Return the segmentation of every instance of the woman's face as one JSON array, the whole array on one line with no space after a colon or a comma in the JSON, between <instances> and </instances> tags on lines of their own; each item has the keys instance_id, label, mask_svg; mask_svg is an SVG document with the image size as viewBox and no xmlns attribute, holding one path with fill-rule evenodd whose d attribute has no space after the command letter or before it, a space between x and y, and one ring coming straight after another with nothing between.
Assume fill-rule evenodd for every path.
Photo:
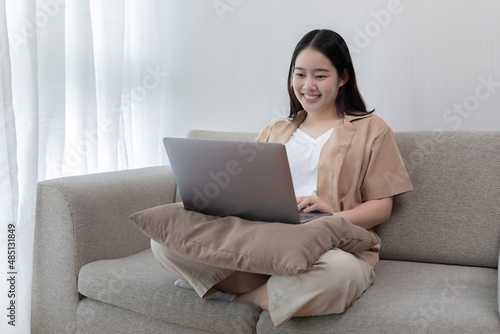
<instances>
[{"instance_id":1,"label":"woman's face","mask_svg":"<svg viewBox=\"0 0 500 334\"><path fill-rule=\"evenodd\" d=\"M293 70L293 75L292 84L295 94L305 111L309 113L336 113L336 107L335 103L338 93L339 88L347 82L339 78L336 69L328 58L320 52L310 48L306 48L299 53L295 61L295 66Z\"/></svg>"}]
</instances>

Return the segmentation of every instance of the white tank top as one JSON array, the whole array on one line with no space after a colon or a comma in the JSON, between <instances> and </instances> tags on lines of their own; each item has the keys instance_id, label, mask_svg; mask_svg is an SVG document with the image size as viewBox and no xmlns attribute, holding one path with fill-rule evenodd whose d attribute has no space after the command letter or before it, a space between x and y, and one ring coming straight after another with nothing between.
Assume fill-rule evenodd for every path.
<instances>
[{"instance_id":1,"label":"white tank top","mask_svg":"<svg viewBox=\"0 0 500 334\"><path fill-rule=\"evenodd\" d=\"M310 136L301 130L297 128L285 144L296 197L313 195L316 196L317 192L317 183L319 159L322 148L333 132L333 128L323 134L319 137L315 139Z\"/></svg>"}]
</instances>

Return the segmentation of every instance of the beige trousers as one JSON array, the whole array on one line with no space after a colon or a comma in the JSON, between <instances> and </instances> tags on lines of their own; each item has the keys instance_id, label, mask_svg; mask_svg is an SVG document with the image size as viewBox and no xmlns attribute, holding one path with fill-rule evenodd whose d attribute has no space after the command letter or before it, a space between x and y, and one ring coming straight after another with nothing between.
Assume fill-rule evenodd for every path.
<instances>
[{"instance_id":1,"label":"beige trousers","mask_svg":"<svg viewBox=\"0 0 500 334\"><path fill-rule=\"evenodd\" d=\"M341 313L358 298L375 281L375 275L372 267L358 253L348 253L336 248L323 254L304 274L297 276L271 276L267 285L269 300L269 311L273 322L276 327L281 327L287 321L293 317L299 317ZM188 260L170 251L165 247L152 240L151 247L154 255L164 268L187 280L194 288L200 297L205 297L217 291L212 287L235 271L215 267Z\"/></svg>"}]
</instances>

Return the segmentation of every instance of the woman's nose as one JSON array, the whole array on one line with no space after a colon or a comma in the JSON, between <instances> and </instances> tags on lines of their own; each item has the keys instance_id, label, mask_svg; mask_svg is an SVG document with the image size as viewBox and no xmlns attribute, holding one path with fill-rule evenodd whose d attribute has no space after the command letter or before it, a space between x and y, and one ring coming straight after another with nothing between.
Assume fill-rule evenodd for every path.
<instances>
[{"instance_id":1,"label":"woman's nose","mask_svg":"<svg viewBox=\"0 0 500 334\"><path fill-rule=\"evenodd\" d=\"M304 89L313 91L314 90L316 89L316 86L314 81L313 78L307 78L305 81L304 85Z\"/></svg>"}]
</instances>

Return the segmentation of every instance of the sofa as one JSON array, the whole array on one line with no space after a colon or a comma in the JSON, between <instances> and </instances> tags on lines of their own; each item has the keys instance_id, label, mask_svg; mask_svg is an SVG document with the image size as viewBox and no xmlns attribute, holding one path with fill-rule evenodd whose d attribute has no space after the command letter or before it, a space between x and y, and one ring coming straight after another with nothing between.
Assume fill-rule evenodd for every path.
<instances>
[{"instance_id":1,"label":"sofa","mask_svg":"<svg viewBox=\"0 0 500 334\"><path fill-rule=\"evenodd\" d=\"M177 288L173 284L177 277L163 269L151 253L149 238L132 223L129 216L137 211L179 201L175 182L169 165L46 180L38 184L34 247L31 327L34 334L53 333L365 333L500 333L499 299L500 199L500 132L397 132L396 138L415 190L394 199L393 213L390 219L375 229L382 240L381 259L375 268L377 280L361 297L342 314L290 319L282 328L276 328L272 323L268 312L249 304L199 298L194 291ZM188 137L231 140L254 140L256 133L223 132L195 130L189 133Z\"/></svg>"}]
</instances>

